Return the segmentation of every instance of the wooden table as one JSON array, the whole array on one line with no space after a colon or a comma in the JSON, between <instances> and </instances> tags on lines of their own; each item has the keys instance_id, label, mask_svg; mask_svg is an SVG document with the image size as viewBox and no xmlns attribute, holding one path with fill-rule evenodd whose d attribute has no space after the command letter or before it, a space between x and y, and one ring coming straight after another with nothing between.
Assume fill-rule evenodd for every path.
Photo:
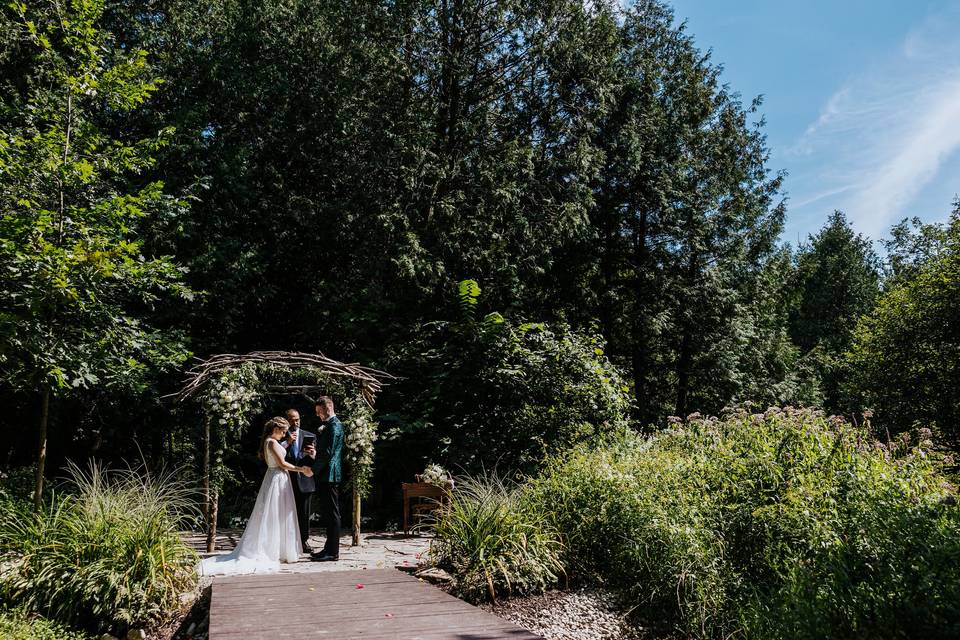
<instances>
[{"instance_id":1,"label":"wooden table","mask_svg":"<svg viewBox=\"0 0 960 640\"><path fill-rule=\"evenodd\" d=\"M411 508L420 505L428 506L427 512L439 506L439 503L448 499L449 495L448 491L431 483L415 482L413 483L402 483L403 497L403 530L405 534L409 534ZM424 505L424 500L430 501Z\"/></svg>"}]
</instances>

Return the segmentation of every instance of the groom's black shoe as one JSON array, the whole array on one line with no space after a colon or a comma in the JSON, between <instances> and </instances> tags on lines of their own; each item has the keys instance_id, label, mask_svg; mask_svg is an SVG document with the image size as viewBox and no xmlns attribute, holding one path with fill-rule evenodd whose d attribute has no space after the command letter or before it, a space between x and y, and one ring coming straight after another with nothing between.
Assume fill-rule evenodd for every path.
<instances>
[{"instance_id":1,"label":"groom's black shoe","mask_svg":"<svg viewBox=\"0 0 960 640\"><path fill-rule=\"evenodd\" d=\"M312 553L310 558L314 561L338 561L340 556L333 556L322 552Z\"/></svg>"}]
</instances>

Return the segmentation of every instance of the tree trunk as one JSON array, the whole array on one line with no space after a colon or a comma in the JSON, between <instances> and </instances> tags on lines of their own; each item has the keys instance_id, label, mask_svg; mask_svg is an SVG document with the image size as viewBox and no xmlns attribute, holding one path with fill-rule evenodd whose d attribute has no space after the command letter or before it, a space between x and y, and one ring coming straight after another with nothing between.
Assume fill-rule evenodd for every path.
<instances>
[{"instance_id":1,"label":"tree trunk","mask_svg":"<svg viewBox=\"0 0 960 640\"><path fill-rule=\"evenodd\" d=\"M677 393L675 415L682 418L688 413L688 398L693 357L693 334L694 328L692 319L688 317L689 309L687 309L682 316L681 329L682 333L676 371L677 381ZM689 261L687 276L687 297L692 303L694 287L696 281L698 263L696 253L691 253Z\"/></svg>"},{"instance_id":2,"label":"tree trunk","mask_svg":"<svg viewBox=\"0 0 960 640\"><path fill-rule=\"evenodd\" d=\"M685 326L682 334L677 370L677 394L675 412L676 415L682 418L687 414L687 404L692 356L691 330L689 326Z\"/></svg>"},{"instance_id":3,"label":"tree trunk","mask_svg":"<svg viewBox=\"0 0 960 640\"><path fill-rule=\"evenodd\" d=\"M215 541L217 529L218 505L218 491L215 489L211 490L209 513L208 511L208 526L206 546L209 553L215 551Z\"/></svg>"},{"instance_id":4,"label":"tree trunk","mask_svg":"<svg viewBox=\"0 0 960 640\"><path fill-rule=\"evenodd\" d=\"M602 230L600 253L600 265L601 291L597 300L599 307L598 313L601 325L601 330L609 345L615 344L616 336L613 304L618 292L614 289L617 242L616 227L616 214L607 200L598 207L598 216Z\"/></svg>"},{"instance_id":5,"label":"tree trunk","mask_svg":"<svg viewBox=\"0 0 960 640\"><path fill-rule=\"evenodd\" d=\"M361 546L361 501L360 496L355 487L353 493L353 511L352 515L353 523L352 546Z\"/></svg>"},{"instance_id":6,"label":"tree trunk","mask_svg":"<svg viewBox=\"0 0 960 640\"><path fill-rule=\"evenodd\" d=\"M634 393L637 416L643 423L654 420L653 407L646 386L650 367L648 325L646 319L649 294L647 287L648 256L649 252L647 240L648 230L648 219L647 212L643 210L640 214L634 234L633 284L634 304L631 343L631 365L634 384Z\"/></svg>"},{"instance_id":7,"label":"tree trunk","mask_svg":"<svg viewBox=\"0 0 960 640\"><path fill-rule=\"evenodd\" d=\"M38 512L42 505L42 497L46 459L47 455L47 442L49 411L50 392L48 388L45 388L42 395L41 406L41 414L39 428L39 449L36 473L35 489L34 494L34 507Z\"/></svg>"},{"instance_id":8,"label":"tree trunk","mask_svg":"<svg viewBox=\"0 0 960 640\"><path fill-rule=\"evenodd\" d=\"M204 447L203 470L204 512L207 528L206 548L209 553L214 551L216 531L216 493L211 490L211 419L208 413L204 420Z\"/></svg>"}]
</instances>

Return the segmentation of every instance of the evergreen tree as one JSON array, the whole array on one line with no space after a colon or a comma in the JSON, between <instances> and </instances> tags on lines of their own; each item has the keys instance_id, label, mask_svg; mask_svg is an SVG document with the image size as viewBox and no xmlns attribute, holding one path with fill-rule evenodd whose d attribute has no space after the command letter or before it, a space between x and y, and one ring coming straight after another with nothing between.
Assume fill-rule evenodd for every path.
<instances>
[{"instance_id":1,"label":"evergreen tree","mask_svg":"<svg viewBox=\"0 0 960 640\"><path fill-rule=\"evenodd\" d=\"M744 109L737 96L718 83L719 70L681 28L674 28L672 11L657 1L639 2L624 16L613 61L610 107L599 115L595 140L605 161L593 185L596 206L591 209L592 239L573 253L584 278L576 310L599 319L614 356L630 364L639 418L645 423L658 421L668 413L684 413L693 408L716 411L738 394L748 366L739 358L738 326L751 315L749 295L774 249L784 210L775 201L782 177L769 175L765 167L767 154L760 126L748 124L759 103Z\"/></svg>"},{"instance_id":2,"label":"evergreen tree","mask_svg":"<svg viewBox=\"0 0 960 640\"><path fill-rule=\"evenodd\" d=\"M809 243L800 247L795 257L795 272L790 287L790 335L807 360L813 363L821 378L825 407L832 412L845 410L839 388L842 371L842 356L851 343L853 330L861 316L872 309L879 292L880 280L880 263L868 239L854 232L842 212L835 211L817 235L810 237Z\"/></svg>"}]
</instances>

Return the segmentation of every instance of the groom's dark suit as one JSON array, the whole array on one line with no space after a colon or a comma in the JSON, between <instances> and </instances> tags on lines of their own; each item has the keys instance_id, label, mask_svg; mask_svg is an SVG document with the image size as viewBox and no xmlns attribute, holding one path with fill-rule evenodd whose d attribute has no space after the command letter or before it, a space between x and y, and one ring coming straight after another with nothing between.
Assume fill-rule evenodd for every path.
<instances>
[{"instance_id":1,"label":"groom's dark suit","mask_svg":"<svg viewBox=\"0 0 960 640\"><path fill-rule=\"evenodd\" d=\"M344 444L344 427L334 414L326 421L318 443L316 460L313 464L314 478L317 483L318 498L321 502L321 508L326 524L326 541L321 554L333 558L339 557L339 543L341 522L339 508L339 487L342 477L342 451Z\"/></svg>"},{"instance_id":2,"label":"groom's dark suit","mask_svg":"<svg viewBox=\"0 0 960 640\"><path fill-rule=\"evenodd\" d=\"M311 503L313 494L316 490L316 483L313 477L308 478L303 473L289 472L294 493L302 547L307 550L306 542L309 535L309 530L312 507ZM312 466L315 460L302 452L305 447L304 440L306 436L317 437L313 433L300 428L298 432L298 439L296 443L288 443L286 447L287 451L285 460L289 463L298 466Z\"/></svg>"}]
</instances>

